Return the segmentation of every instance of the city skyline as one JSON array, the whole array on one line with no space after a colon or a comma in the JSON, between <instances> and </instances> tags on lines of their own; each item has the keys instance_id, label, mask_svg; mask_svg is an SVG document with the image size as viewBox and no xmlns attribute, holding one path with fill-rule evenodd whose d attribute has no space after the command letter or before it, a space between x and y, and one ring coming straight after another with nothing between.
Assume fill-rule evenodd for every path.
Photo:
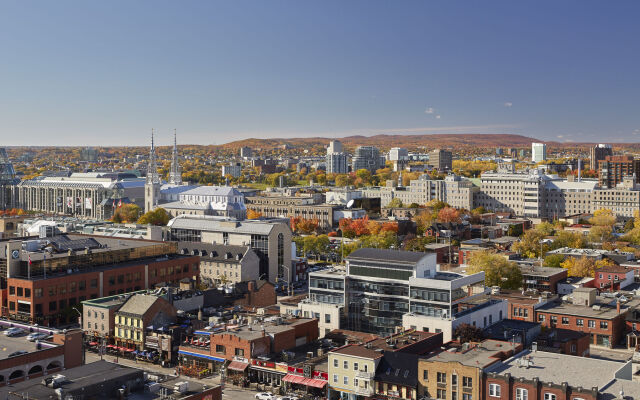
<instances>
[{"instance_id":1,"label":"city skyline","mask_svg":"<svg viewBox=\"0 0 640 400\"><path fill-rule=\"evenodd\" d=\"M640 123L634 110L640 83L634 69L640 59L636 38L640 31L633 18L640 6L630 1L604 5L593 2L536 3L444 4L429 2L406 2L399 5L380 2L267 3L250 1L229 3L197 2L182 4L141 2L108 4L48 3L4 3L0 14L1 40L8 61L0 66L4 82L0 95L3 145L147 145L151 126L168 139L176 127L181 144L221 144L242 138L341 137L355 135L453 133L502 133L523 135L543 141L572 142L635 142L640 134Z\"/></svg>"}]
</instances>

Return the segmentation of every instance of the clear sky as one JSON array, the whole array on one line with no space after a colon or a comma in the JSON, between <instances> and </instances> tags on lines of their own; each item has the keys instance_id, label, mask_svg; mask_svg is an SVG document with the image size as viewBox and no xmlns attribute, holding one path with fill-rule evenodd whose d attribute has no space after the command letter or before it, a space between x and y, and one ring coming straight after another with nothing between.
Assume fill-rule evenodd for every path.
<instances>
[{"instance_id":1,"label":"clear sky","mask_svg":"<svg viewBox=\"0 0 640 400\"><path fill-rule=\"evenodd\" d=\"M146 145L151 127L159 130L159 144L170 144L172 128L177 128L180 143L218 144L246 137L340 136L385 133L516 133L547 140L570 141L637 141L640 137L640 7L639 1L271 1L80 1L40 1L0 0L0 145Z\"/></svg>"}]
</instances>

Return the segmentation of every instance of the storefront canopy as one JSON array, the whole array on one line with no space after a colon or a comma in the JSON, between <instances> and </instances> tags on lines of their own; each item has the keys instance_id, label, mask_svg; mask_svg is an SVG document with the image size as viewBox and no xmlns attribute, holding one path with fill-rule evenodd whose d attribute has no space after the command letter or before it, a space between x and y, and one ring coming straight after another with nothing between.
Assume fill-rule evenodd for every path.
<instances>
[{"instance_id":1,"label":"storefront canopy","mask_svg":"<svg viewBox=\"0 0 640 400\"><path fill-rule=\"evenodd\" d=\"M227 367L227 369L237 371L243 372L248 366L250 364L237 361L232 361Z\"/></svg>"},{"instance_id":2,"label":"storefront canopy","mask_svg":"<svg viewBox=\"0 0 640 400\"><path fill-rule=\"evenodd\" d=\"M294 384L298 384L322 389L328 382L323 380L318 379L306 378L298 375L288 374L281 381L288 382Z\"/></svg>"}]
</instances>

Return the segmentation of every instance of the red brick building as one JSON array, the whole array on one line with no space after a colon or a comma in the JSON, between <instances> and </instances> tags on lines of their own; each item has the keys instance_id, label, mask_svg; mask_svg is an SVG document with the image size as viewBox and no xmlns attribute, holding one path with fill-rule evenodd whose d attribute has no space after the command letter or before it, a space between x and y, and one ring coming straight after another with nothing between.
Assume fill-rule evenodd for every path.
<instances>
[{"instance_id":1,"label":"red brick building","mask_svg":"<svg viewBox=\"0 0 640 400\"><path fill-rule=\"evenodd\" d=\"M0 291L2 316L17 320L32 322L47 326L67 323L77 319L78 315L71 307L85 300L150 288L165 282L179 283L180 279L198 277L199 257L176 255L176 244L172 242L160 242L143 240L119 239L82 235L62 235L32 245L33 251L22 250L22 241L4 242L9 259L1 259L6 269L6 289Z\"/></svg>"},{"instance_id":2,"label":"red brick building","mask_svg":"<svg viewBox=\"0 0 640 400\"><path fill-rule=\"evenodd\" d=\"M634 271L633 269L618 265L608 265L596 270L594 274L594 287L601 291L616 291L624 288L634 283Z\"/></svg>"},{"instance_id":3,"label":"red brick building","mask_svg":"<svg viewBox=\"0 0 640 400\"><path fill-rule=\"evenodd\" d=\"M549 297L538 295L522 294L522 291L508 290L501 289L498 293L491 294L491 297L497 299L506 300L508 305L507 318L509 319L532 322L537 322L535 313L536 309L549 302L556 300L557 296Z\"/></svg>"}]
</instances>

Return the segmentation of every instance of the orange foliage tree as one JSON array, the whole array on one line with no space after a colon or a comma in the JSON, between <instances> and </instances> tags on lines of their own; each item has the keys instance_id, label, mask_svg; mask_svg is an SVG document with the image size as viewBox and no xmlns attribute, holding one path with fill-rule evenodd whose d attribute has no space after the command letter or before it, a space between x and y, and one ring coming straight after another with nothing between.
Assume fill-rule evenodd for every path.
<instances>
[{"instance_id":1,"label":"orange foliage tree","mask_svg":"<svg viewBox=\"0 0 640 400\"><path fill-rule=\"evenodd\" d=\"M319 226L319 219L307 219L300 217L290 217L290 226L293 232L305 234L310 234L317 231Z\"/></svg>"},{"instance_id":2,"label":"orange foliage tree","mask_svg":"<svg viewBox=\"0 0 640 400\"><path fill-rule=\"evenodd\" d=\"M456 209L452 207L445 207L438 212L438 216L437 218L439 222L444 223L457 223L461 221L460 212Z\"/></svg>"},{"instance_id":3,"label":"orange foliage tree","mask_svg":"<svg viewBox=\"0 0 640 400\"><path fill-rule=\"evenodd\" d=\"M256 211L252 209L247 209L247 219L251 220L254 219L258 219L262 217L264 215L260 212Z\"/></svg>"}]
</instances>

